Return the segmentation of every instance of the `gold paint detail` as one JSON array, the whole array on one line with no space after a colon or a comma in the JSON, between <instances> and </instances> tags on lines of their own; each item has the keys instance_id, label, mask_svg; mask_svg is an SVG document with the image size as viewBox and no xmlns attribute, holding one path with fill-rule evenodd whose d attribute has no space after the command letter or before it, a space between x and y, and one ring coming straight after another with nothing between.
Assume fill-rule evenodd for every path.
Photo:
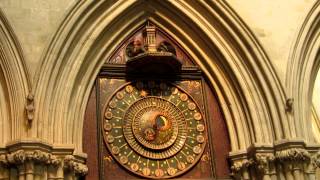
<instances>
[{"instance_id":1,"label":"gold paint detail","mask_svg":"<svg viewBox=\"0 0 320 180\"><path fill-rule=\"evenodd\" d=\"M136 163L132 163L130 166L131 170L135 172L139 170L139 165Z\"/></svg>"},{"instance_id":2,"label":"gold paint detail","mask_svg":"<svg viewBox=\"0 0 320 180\"><path fill-rule=\"evenodd\" d=\"M187 158L187 162L190 164L192 164L194 161L195 160L193 156L192 155L188 155Z\"/></svg>"},{"instance_id":3,"label":"gold paint detail","mask_svg":"<svg viewBox=\"0 0 320 180\"><path fill-rule=\"evenodd\" d=\"M120 151L119 147L115 146L113 146L111 150L113 154L117 155L121 152Z\"/></svg>"},{"instance_id":4,"label":"gold paint detail","mask_svg":"<svg viewBox=\"0 0 320 180\"><path fill-rule=\"evenodd\" d=\"M200 146L194 146L193 148L193 152L196 154L200 154L202 150Z\"/></svg>"},{"instance_id":5,"label":"gold paint detail","mask_svg":"<svg viewBox=\"0 0 320 180\"><path fill-rule=\"evenodd\" d=\"M110 152L110 158L103 158L110 162L112 158L125 168L133 173L147 178L158 179L171 178L181 175L195 165L199 160L203 158L202 154L205 147L206 139L206 129L203 119L200 109L190 95L179 87L171 83L152 81L140 81L136 83L129 83L125 85L112 95L104 111L104 118L102 127L105 144ZM179 154L186 158L178 157ZM185 142L189 141L193 142L188 144ZM175 158L176 164L172 163Z\"/></svg>"},{"instance_id":6,"label":"gold paint detail","mask_svg":"<svg viewBox=\"0 0 320 180\"><path fill-rule=\"evenodd\" d=\"M188 104L188 109L191 110L195 110L196 108L196 107L195 103L192 102Z\"/></svg>"},{"instance_id":7,"label":"gold paint detail","mask_svg":"<svg viewBox=\"0 0 320 180\"><path fill-rule=\"evenodd\" d=\"M164 99L155 97L149 97L147 98L141 99L132 104L127 111L124 117L124 127L123 132L126 140L131 148L135 150L139 154L147 158L156 159L163 159L168 158L176 154L183 148L183 144L185 143L187 135L186 122L182 113L174 104Z\"/></svg>"},{"instance_id":8,"label":"gold paint detail","mask_svg":"<svg viewBox=\"0 0 320 180\"><path fill-rule=\"evenodd\" d=\"M128 157L126 156L121 156L120 158L120 162L121 164L125 164L128 163Z\"/></svg>"},{"instance_id":9,"label":"gold paint detail","mask_svg":"<svg viewBox=\"0 0 320 180\"><path fill-rule=\"evenodd\" d=\"M172 87L171 90L172 94L174 95L178 93L179 92L178 88L174 87Z\"/></svg>"},{"instance_id":10,"label":"gold paint detail","mask_svg":"<svg viewBox=\"0 0 320 180\"><path fill-rule=\"evenodd\" d=\"M112 112L108 111L106 111L105 116L106 119L111 119L113 116Z\"/></svg>"},{"instance_id":11,"label":"gold paint detail","mask_svg":"<svg viewBox=\"0 0 320 180\"><path fill-rule=\"evenodd\" d=\"M196 139L198 143L204 143L205 141L205 139L203 135L197 135Z\"/></svg>"},{"instance_id":12,"label":"gold paint detail","mask_svg":"<svg viewBox=\"0 0 320 180\"><path fill-rule=\"evenodd\" d=\"M177 167L178 167L179 170L183 171L186 167L185 163L183 162L179 162Z\"/></svg>"},{"instance_id":13,"label":"gold paint detail","mask_svg":"<svg viewBox=\"0 0 320 180\"><path fill-rule=\"evenodd\" d=\"M164 171L161 169L156 169L155 172L155 176L158 177L162 177L164 175Z\"/></svg>"},{"instance_id":14,"label":"gold paint detail","mask_svg":"<svg viewBox=\"0 0 320 180\"><path fill-rule=\"evenodd\" d=\"M201 113L198 112L194 114L194 119L197 120L201 120L202 118L202 117Z\"/></svg>"},{"instance_id":15,"label":"gold paint detail","mask_svg":"<svg viewBox=\"0 0 320 180\"><path fill-rule=\"evenodd\" d=\"M104 130L107 131L111 131L112 129L112 125L108 122L107 121L104 125Z\"/></svg>"},{"instance_id":16,"label":"gold paint detail","mask_svg":"<svg viewBox=\"0 0 320 180\"><path fill-rule=\"evenodd\" d=\"M125 89L127 93L132 93L133 92L133 88L132 85L127 85Z\"/></svg>"},{"instance_id":17,"label":"gold paint detail","mask_svg":"<svg viewBox=\"0 0 320 180\"><path fill-rule=\"evenodd\" d=\"M176 169L171 167L170 166L167 170L167 173L171 176L172 176L176 174Z\"/></svg>"},{"instance_id":18,"label":"gold paint detail","mask_svg":"<svg viewBox=\"0 0 320 180\"><path fill-rule=\"evenodd\" d=\"M122 100L124 98L124 94L121 92L117 92L116 97L118 100Z\"/></svg>"},{"instance_id":19,"label":"gold paint detail","mask_svg":"<svg viewBox=\"0 0 320 180\"><path fill-rule=\"evenodd\" d=\"M209 152L206 152L206 153L202 155L201 160L203 162L209 162L209 161L211 158Z\"/></svg>"},{"instance_id":20,"label":"gold paint detail","mask_svg":"<svg viewBox=\"0 0 320 180\"><path fill-rule=\"evenodd\" d=\"M202 132L206 129L205 128L203 124L198 124L196 128L198 130L196 131Z\"/></svg>"},{"instance_id":21,"label":"gold paint detail","mask_svg":"<svg viewBox=\"0 0 320 180\"><path fill-rule=\"evenodd\" d=\"M180 96L181 101L187 101L188 100L188 96L184 93L183 92Z\"/></svg>"},{"instance_id":22,"label":"gold paint detail","mask_svg":"<svg viewBox=\"0 0 320 180\"><path fill-rule=\"evenodd\" d=\"M112 110L113 109L116 107L116 103L114 101L110 101L109 106Z\"/></svg>"},{"instance_id":23,"label":"gold paint detail","mask_svg":"<svg viewBox=\"0 0 320 180\"><path fill-rule=\"evenodd\" d=\"M142 169L142 174L145 176L149 176L151 174L151 170L148 168L146 167Z\"/></svg>"},{"instance_id":24,"label":"gold paint detail","mask_svg":"<svg viewBox=\"0 0 320 180\"><path fill-rule=\"evenodd\" d=\"M140 97L144 98L148 96L148 92L147 92L144 90L143 89L140 93Z\"/></svg>"},{"instance_id":25,"label":"gold paint detail","mask_svg":"<svg viewBox=\"0 0 320 180\"><path fill-rule=\"evenodd\" d=\"M107 137L107 142L109 143L113 143L114 141L114 137L112 135L108 134Z\"/></svg>"},{"instance_id":26,"label":"gold paint detail","mask_svg":"<svg viewBox=\"0 0 320 180\"><path fill-rule=\"evenodd\" d=\"M104 156L104 158L103 159L109 162L113 162L113 157L109 155L110 156Z\"/></svg>"}]
</instances>

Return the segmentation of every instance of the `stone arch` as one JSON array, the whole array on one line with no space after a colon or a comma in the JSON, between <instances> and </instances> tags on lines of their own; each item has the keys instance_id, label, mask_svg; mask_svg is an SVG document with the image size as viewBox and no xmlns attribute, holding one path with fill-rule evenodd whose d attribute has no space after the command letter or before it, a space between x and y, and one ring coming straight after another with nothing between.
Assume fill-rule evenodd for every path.
<instances>
[{"instance_id":1,"label":"stone arch","mask_svg":"<svg viewBox=\"0 0 320 180\"><path fill-rule=\"evenodd\" d=\"M28 71L25 64L22 50L13 30L10 25L4 13L0 10L0 97L1 101L0 106L0 125L1 123L0 132L0 146L3 145L4 146L11 141L23 138L28 136L28 129L25 125L26 121L24 109L25 107L25 100L28 93L30 91L31 83L29 76Z\"/></svg>"},{"instance_id":2,"label":"stone arch","mask_svg":"<svg viewBox=\"0 0 320 180\"><path fill-rule=\"evenodd\" d=\"M73 144L77 152L82 152L82 129L85 110L90 90L99 71L104 62L124 39L130 35L138 27L148 19L164 30L178 42L192 57L201 68L209 80L216 92L225 116L231 142L231 147L233 152L246 150L249 146L255 143L271 145L274 140L289 138L295 133L295 129L288 120L285 111L285 96L282 88L267 57L256 39L245 25L225 2L181 1L118 1L114 3L105 1L81 1L75 5L63 22L47 50L39 70L36 80L36 109L41 107L41 111L37 111L38 126L36 130L39 137L54 144Z\"/></svg>"},{"instance_id":3,"label":"stone arch","mask_svg":"<svg viewBox=\"0 0 320 180\"><path fill-rule=\"evenodd\" d=\"M312 132L308 129L312 129L310 121L311 120L312 100L312 94L315 81L320 64L319 54L320 40L319 36L320 34L319 25L320 27L320 3L318 0L312 8L305 19L297 35L296 41L290 53L289 60L286 77L286 84L288 91L287 93L289 97L293 98L294 102L293 107L293 112L296 124L296 127L302 127L298 135L299 138L304 138L308 141L314 141Z\"/></svg>"}]
</instances>

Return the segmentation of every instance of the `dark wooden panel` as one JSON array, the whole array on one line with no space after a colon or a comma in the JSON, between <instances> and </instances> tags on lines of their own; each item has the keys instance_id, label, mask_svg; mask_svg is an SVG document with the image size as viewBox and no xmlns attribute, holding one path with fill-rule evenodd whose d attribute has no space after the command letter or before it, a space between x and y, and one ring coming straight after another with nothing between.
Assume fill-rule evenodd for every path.
<instances>
[{"instance_id":1,"label":"dark wooden panel","mask_svg":"<svg viewBox=\"0 0 320 180\"><path fill-rule=\"evenodd\" d=\"M216 172L216 176L219 178L229 178L230 174L228 162L228 153L229 153L231 149L226 124L220 107L217 100L209 86L205 83L205 89L206 93L205 97L207 100L208 105L207 106L207 110L209 114L210 127L211 131L212 146L214 151L214 159Z\"/></svg>"},{"instance_id":2,"label":"dark wooden panel","mask_svg":"<svg viewBox=\"0 0 320 180\"><path fill-rule=\"evenodd\" d=\"M214 176L218 179L225 179L230 178L227 158L230 150L230 144L226 125L218 101L210 87L203 81L196 79L194 80L190 80L174 81L181 87L192 96L199 106L204 111L207 121L208 129L210 134L209 141L201 159L197 165L184 174L175 179L213 179ZM112 157L109 153L104 143L103 138L99 138L98 134L102 132L99 126L99 124L105 104L113 93L122 85L129 81L124 78L117 79L104 77L99 77L97 80L100 85L93 88L88 103L85 115L85 119L83 133L83 146L84 150L88 155L87 164L89 168L89 173L86 178L91 180L102 179L108 180L119 179L129 180L130 179L143 179L122 168ZM98 103L101 109L101 112L97 114L97 107ZM96 94L98 88L99 94ZM99 161L101 162L99 166Z\"/></svg>"},{"instance_id":3,"label":"dark wooden panel","mask_svg":"<svg viewBox=\"0 0 320 180\"><path fill-rule=\"evenodd\" d=\"M98 147L97 126L97 116L96 112L97 112L96 106L97 108L96 101L96 89L97 88L93 87L91 93L87 106L85 114L85 118L83 128L83 147L84 151L88 156L87 160L87 164L89 168L89 172L87 176L86 177L87 180L95 180L99 179L98 151Z\"/></svg>"}]
</instances>

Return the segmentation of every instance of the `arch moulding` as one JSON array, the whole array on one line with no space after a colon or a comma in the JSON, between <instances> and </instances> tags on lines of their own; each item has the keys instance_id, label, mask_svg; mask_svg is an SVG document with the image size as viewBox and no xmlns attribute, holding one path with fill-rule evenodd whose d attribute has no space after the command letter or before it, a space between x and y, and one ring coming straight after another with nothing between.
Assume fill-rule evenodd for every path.
<instances>
[{"instance_id":1,"label":"arch moulding","mask_svg":"<svg viewBox=\"0 0 320 180\"><path fill-rule=\"evenodd\" d=\"M13 30L10 25L4 13L0 10L0 100L0 125L1 123L0 132L0 148L6 146L6 144L16 140L21 139L28 136L29 128L24 125L26 122L25 112L26 97L30 91L31 83L24 59L22 50Z\"/></svg>"},{"instance_id":2,"label":"arch moulding","mask_svg":"<svg viewBox=\"0 0 320 180\"><path fill-rule=\"evenodd\" d=\"M293 107L293 113L297 123L297 127L302 127L302 131L300 136L305 138L311 142L315 142L316 140L314 136L313 131L308 131L308 129L312 129L312 124L320 122L309 123L312 119L312 107L312 96L314 85L318 72L320 65L319 46L320 48L320 15L319 17L320 9L320 3L318 0L312 8L305 19L297 35L296 40L294 44L290 53L288 66L286 78L286 85L288 90L287 95L294 100ZM316 122L319 119L315 117L313 118Z\"/></svg>"},{"instance_id":3,"label":"arch moulding","mask_svg":"<svg viewBox=\"0 0 320 180\"><path fill-rule=\"evenodd\" d=\"M80 2L76 4L61 26L43 58L45 59L39 70L36 82L36 107L41 106L43 111L36 113L36 118L42 120L37 131L38 136L54 144L74 144L77 152L81 152L82 144L81 140L84 111L91 88L100 68L104 62L112 53L120 43L146 21L150 20L165 31L182 45L204 71L216 92L222 106L227 123L231 142L232 151L244 151L251 145L256 143L265 144L271 144L275 140L279 140L285 137L289 138L295 133L282 130L290 126L284 109L285 99L283 91L266 56L258 43L247 28L225 3L186 2L136 1L120 1L111 5L106 2L100 2ZM48 131L42 133L40 126L49 127L45 125L51 125Z\"/></svg>"}]
</instances>

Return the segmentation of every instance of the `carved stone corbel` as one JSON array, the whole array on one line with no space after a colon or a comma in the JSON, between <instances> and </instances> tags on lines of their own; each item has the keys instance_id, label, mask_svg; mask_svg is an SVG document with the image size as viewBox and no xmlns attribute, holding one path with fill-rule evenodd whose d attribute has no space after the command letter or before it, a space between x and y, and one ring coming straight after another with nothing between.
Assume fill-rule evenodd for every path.
<instances>
[{"instance_id":1,"label":"carved stone corbel","mask_svg":"<svg viewBox=\"0 0 320 180\"><path fill-rule=\"evenodd\" d=\"M75 173L77 175L81 176L85 176L88 172L88 167L86 165L79 162L77 162L75 157L71 155L67 155L66 157L65 155L64 162L64 168Z\"/></svg>"},{"instance_id":2,"label":"carved stone corbel","mask_svg":"<svg viewBox=\"0 0 320 180\"><path fill-rule=\"evenodd\" d=\"M286 112L288 112L292 113L293 111L293 107L294 99L292 98L288 98L286 101L285 108Z\"/></svg>"},{"instance_id":3,"label":"carved stone corbel","mask_svg":"<svg viewBox=\"0 0 320 180\"><path fill-rule=\"evenodd\" d=\"M27 122L30 126L34 118L34 113L35 109L34 104L34 95L30 93L29 93L26 99L27 100L25 110L26 110Z\"/></svg>"},{"instance_id":4,"label":"carved stone corbel","mask_svg":"<svg viewBox=\"0 0 320 180\"><path fill-rule=\"evenodd\" d=\"M26 158L24 150L19 150L12 153L8 154L7 155L7 159L10 164L16 165L23 164Z\"/></svg>"}]
</instances>

